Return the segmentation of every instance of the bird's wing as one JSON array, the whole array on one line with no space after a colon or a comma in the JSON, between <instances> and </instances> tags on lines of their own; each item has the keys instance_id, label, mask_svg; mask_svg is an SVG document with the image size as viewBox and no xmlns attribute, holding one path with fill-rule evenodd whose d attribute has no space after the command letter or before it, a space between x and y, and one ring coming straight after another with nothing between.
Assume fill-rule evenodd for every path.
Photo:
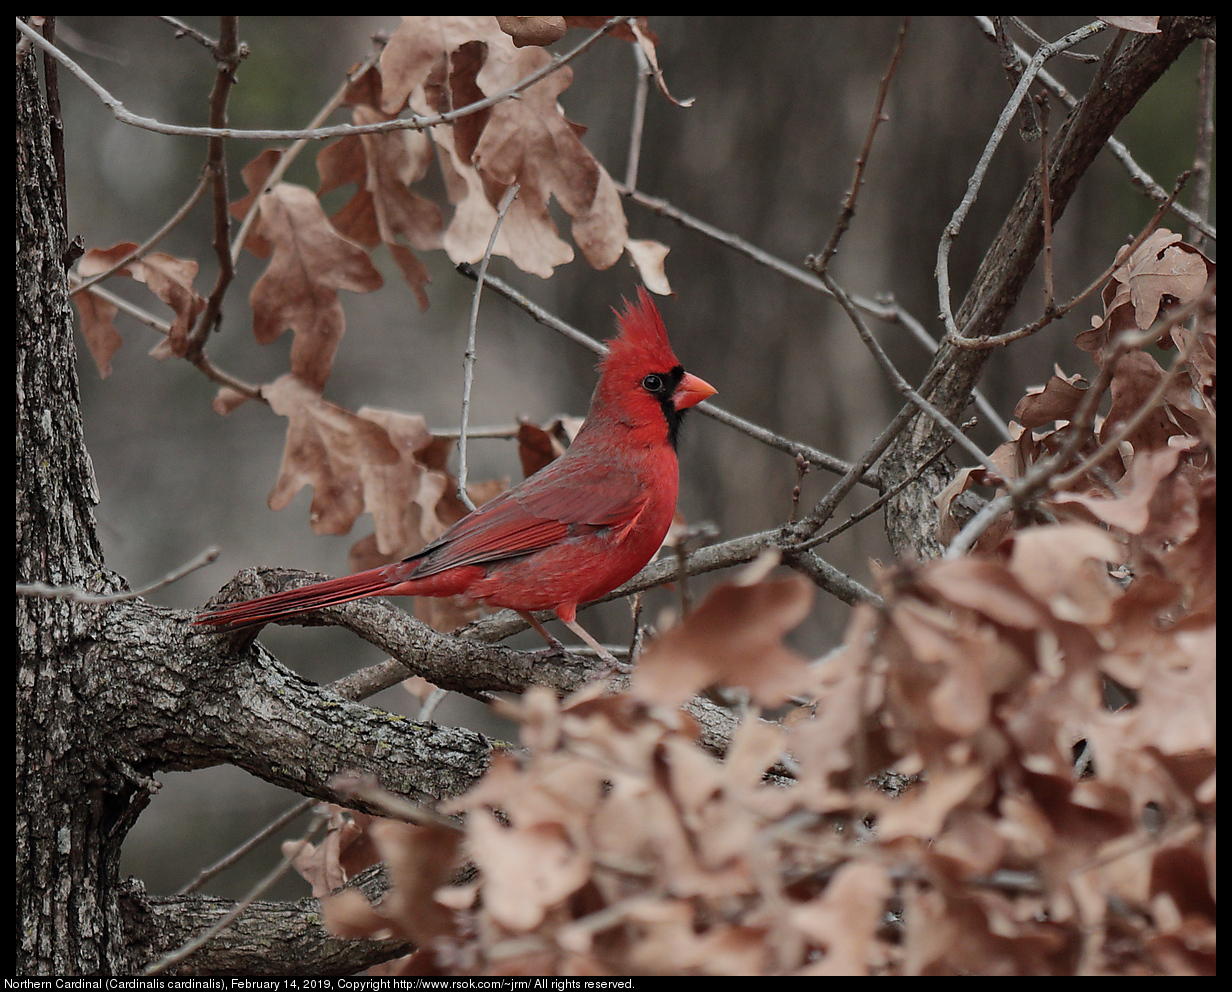
<instances>
[{"instance_id":1,"label":"bird's wing","mask_svg":"<svg viewBox=\"0 0 1232 992\"><path fill-rule=\"evenodd\" d=\"M418 578L436 574L453 567L480 564L520 557L554 545L572 535L591 530L620 526L638 517L650 497L633 473L606 463L563 458L469 514L409 560L417 565L409 577Z\"/></svg>"}]
</instances>

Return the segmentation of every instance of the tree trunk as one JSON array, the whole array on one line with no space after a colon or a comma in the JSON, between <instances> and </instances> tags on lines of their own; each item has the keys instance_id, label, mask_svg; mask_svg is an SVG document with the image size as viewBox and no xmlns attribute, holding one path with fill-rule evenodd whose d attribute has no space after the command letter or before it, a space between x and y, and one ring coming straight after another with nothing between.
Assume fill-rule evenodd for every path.
<instances>
[{"instance_id":1,"label":"tree trunk","mask_svg":"<svg viewBox=\"0 0 1232 992\"><path fill-rule=\"evenodd\" d=\"M16 607L18 661L16 731L17 804L18 974L112 973L126 969L116 896L120 841L149 796L122 767L107 763L95 740L97 728L82 716L87 659L97 631L99 610L63 599L18 597ZM52 153L48 109L39 86L35 55L29 50L17 66L16 273L16 520L17 580L108 591L115 580L104 570L93 515L97 492L82 433L65 260L64 210Z\"/></svg>"}]
</instances>

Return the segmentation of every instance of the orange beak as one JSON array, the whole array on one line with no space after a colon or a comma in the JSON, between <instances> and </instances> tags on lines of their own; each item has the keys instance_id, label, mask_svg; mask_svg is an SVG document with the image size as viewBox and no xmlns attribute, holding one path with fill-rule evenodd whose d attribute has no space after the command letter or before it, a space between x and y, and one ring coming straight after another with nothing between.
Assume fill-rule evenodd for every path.
<instances>
[{"instance_id":1,"label":"orange beak","mask_svg":"<svg viewBox=\"0 0 1232 992\"><path fill-rule=\"evenodd\" d=\"M715 388L699 377L685 373L672 395L672 401L674 408L678 411L694 406L717 392Z\"/></svg>"}]
</instances>

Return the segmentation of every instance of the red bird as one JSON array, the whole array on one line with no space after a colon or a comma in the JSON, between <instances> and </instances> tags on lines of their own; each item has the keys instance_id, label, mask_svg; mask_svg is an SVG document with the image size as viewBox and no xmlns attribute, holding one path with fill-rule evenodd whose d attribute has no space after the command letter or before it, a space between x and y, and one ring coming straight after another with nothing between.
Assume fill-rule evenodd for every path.
<instances>
[{"instance_id":1,"label":"red bird","mask_svg":"<svg viewBox=\"0 0 1232 992\"><path fill-rule=\"evenodd\" d=\"M639 300L617 315L619 335L610 342L586 420L565 454L519 484L462 518L422 550L400 562L204 612L193 621L225 631L264 623L374 595L461 596L518 611L558 650L559 643L529 612L549 609L611 665L616 661L574 620L578 606L601 597L634 576L659 550L672 520L678 496L677 435L684 412L717 391L711 385L685 371L670 347L663 322L647 290L639 287Z\"/></svg>"}]
</instances>

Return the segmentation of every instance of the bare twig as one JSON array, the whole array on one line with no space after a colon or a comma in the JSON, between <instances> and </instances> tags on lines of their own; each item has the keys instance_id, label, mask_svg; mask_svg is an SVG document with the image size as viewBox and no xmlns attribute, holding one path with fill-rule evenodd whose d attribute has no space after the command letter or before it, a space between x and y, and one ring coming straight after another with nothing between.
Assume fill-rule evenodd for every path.
<instances>
[{"instance_id":1,"label":"bare twig","mask_svg":"<svg viewBox=\"0 0 1232 992\"><path fill-rule=\"evenodd\" d=\"M555 57L547 64L501 92L447 112L423 117L416 115L368 125L339 125L310 129L275 130L267 129L243 129L211 126L199 127L168 124L133 113L60 49L50 44L18 18L17 29L44 51L48 52L83 83L122 123L163 134L200 137L271 141L292 140L324 140L337 137L408 130L425 130L482 111L516 96L577 57L613 28L627 20L628 14L611 18L600 28L566 54Z\"/></svg>"},{"instance_id":2,"label":"bare twig","mask_svg":"<svg viewBox=\"0 0 1232 992\"><path fill-rule=\"evenodd\" d=\"M645 54L640 45L632 45L638 72L638 79L635 91L630 139L625 178L625 185L630 189L636 188L648 93L653 71Z\"/></svg>"},{"instance_id":3,"label":"bare twig","mask_svg":"<svg viewBox=\"0 0 1232 992\"><path fill-rule=\"evenodd\" d=\"M466 490L468 471L467 444L471 389L473 380L478 315L481 291L485 282L486 272L504 219L519 191L519 184L515 182L508 187L500 201L490 237L478 270L469 323L467 349L464 356L464 381L461 414L460 434L458 443L459 459L457 494L460 500L472 511L476 508Z\"/></svg>"},{"instance_id":4,"label":"bare twig","mask_svg":"<svg viewBox=\"0 0 1232 992\"><path fill-rule=\"evenodd\" d=\"M1043 313L1049 317L1053 312L1055 299L1052 246L1053 230L1048 138L1049 108L1046 94L1041 94L1033 101L1024 101L1024 103L1033 102L1038 108L1041 140L1040 145L1040 180L1043 230L1044 295Z\"/></svg>"},{"instance_id":5,"label":"bare twig","mask_svg":"<svg viewBox=\"0 0 1232 992\"><path fill-rule=\"evenodd\" d=\"M66 599L74 602L91 605L104 605L136 599L173 583L194 571L214 561L219 556L219 548L209 547L193 559L154 582L134 591L112 594L93 594L74 586L54 586L43 583L16 583L16 595L52 599Z\"/></svg>"},{"instance_id":6,"label":"bare twig","mask_svg":"<svg viewBox=\"0 0 1232 992\"><path fill-rule=\"evenodd\" d=\"M947 337L956 338L961 334L954 319L949 276L949 255L953 243L960 233L963 223L978 195L991 160L1020 104L1044 63L1057 54L1093 36L1107 27L1102 21L1096 21L1070 32L1056 42L1040 47L1028 64L1019 83L1003 110L968 181L967 189L938 242L936 273L941 316L947 330Z\"/></svg>"},{"instance_id":7,"label":"bare twig","mask_svg":"<svg viewBox=\"0 0 1232 992\"><path fill-rule=\"evenodd\" d=\"M829 240L820 256L809 256L805 264L820 276L824 276L831 259L837 251L839 243L855 213L855 206L874 139L880 123L885 120L884 107L891 81L896 71L904 49L907 30L911 18L905 17L902 22L888 68L881 79L870 122L863 145L857 158L852 183L844 199L843 205Z\"/></svg>"},{"instance_id":8,"label":"bare twig","mask_svg":"<svg viewBox=\"0 0 1232 992\"><path fill-rule=\"evenodd\" d=\"M209 37L202 32L177 18L167 15L159 15L159 18L174 28L176 37L188 37L208 50L213 55L216 51L219 42Z\"/></svg>"},{"instance_id":9,"label":"bare twig","mask_svg":"<svg viewBox=\"0 0 1232 992\"><path fill-rule=\"evenodd\" d=\"M312 809L318 800L308 798L297 803L275 818L231 851L200 872L189 882L178 890L176 894L186 894L196 891L208 881L237 863L261 844L297 818Z\"/></svg>"},{"instance_id":10,"label":"bare twig","mask_svg":"<svg viewBox=\"0 0 1232 992\"><path fill-rule=\"evenodd\" d=\"M214 233L213 246L219 269L215 282L194 328L189 332L186 355L193 360L199 355L210 332L220 317L224 296L234 276L234 268L229 248L230 219L225 140L213 136L209 142L205 174L211 180L213 207ZM210 98L210 121L212 126L220 127L226 124L228 99L235 82L235 71L247 51L240 43L238 33L238 16L228 15L220 17L220 38L212 50L216 61L215 81Z\"/></svg>"},{"instance_id":11,"label":"bare twig","mask_svg":"<svg viewBox=\"0 0 1232 992\"><path fill-rule=\"evenodd\" d=\"M843 522L828 530L804 541L784 548L785 553L805 551L826 543L878 510L911 484L920 478L936 460L943 456L950 446L948 441L936 449L931 456L924 460L908 475L891 488L860 510L853 513ZM975 419L963 423L961 429L965 432L976 425Z\"/></svg>"}]
</instances>

